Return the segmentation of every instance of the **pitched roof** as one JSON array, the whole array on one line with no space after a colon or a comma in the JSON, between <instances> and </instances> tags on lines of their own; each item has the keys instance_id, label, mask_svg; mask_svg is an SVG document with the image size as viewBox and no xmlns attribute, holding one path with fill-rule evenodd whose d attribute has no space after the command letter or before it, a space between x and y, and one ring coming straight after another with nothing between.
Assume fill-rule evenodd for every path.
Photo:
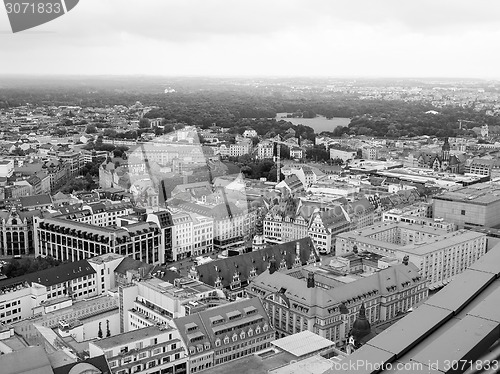
<instances>
[{"instance_id":1,"label":"pitched roof","mask_svg":"<svg viewBox=\"0 0 500 374\"><path fill-rule=\"evenodd\" d=\"M130 257L124 257L120 264L116 267L115 272L121 274L125 275L129 270L137 270L142 267L146 267L150 270L152 266L148 264L143 263L142 261L136 260Z\"/></svg>"},{"instance_id":2,"label":"pitched roof","mask_svg":"<svg viewBox=\"0 0 500 374\"><path fill-rule=\"evenodd\" d=\"M251 271L254 267L257 275L262 273L267 269L270 260L274 258L279 266L283 258L286 262L287 268L291 268L294 264L296 255L296 246L298 242L300 250L300 256L301 264L306 264L310 258L312 251L317 260L319 259L312 240L309 236L301 239L277 245L267 247L263 249L239 255L213 261L196 267L199 275L199 280L209 285L215 286L216 277L220 277L224 287L228 287L232 281L234 273L238 272L241 283L248 283Z\"/></svg>"},{"instance_id":3,"label":"pitched roof","mask_svg":"<svg viewBox=\"0 0 500 374\"><path fill-rule=\"evenodd\" d=\"M173 320L184 342L188 348L192 347L196 347L201 344L210 343L212 349L217 339L223 341L226 336L231 337L235 334L239 335L243 330L248 331L248 324L257 323L262 326L266 324L271 328L267 314L260 298L249 298L226 304ZM219 330L231 328L233 330L225 334L215 335Z\"/></svg>"},{"instance_id":4,"label":"pitched roof","mask_svg":"<svg viewBox=\"0 0 500 374\"><path fill-rule=\"evenodd\" d=\"M86 259L78 261L66 263L55 267L23 275L13 279L25 280L30 283L37 283L46 286L51 286L96 273Z\"/></svg>"},{"instance_id":5,"label":"pitched roof","mask_svg":"<svg viewBox=\"0 0 500 374\"><path fill-rule=\"evenodd\" d=\"M418 268L414 264L410 263L408 265L400 264L386 268L370 276L364 277L349 283L340 284L333 282L333 278L322 277L320 273L314 273L315 277L321 277L320 283L328 285L328 283L335 284L332 288L326 289L320 287L308 288L305 278L298 278L292 275L284 272L276 271L272 274L267 270L254 279L252 284L266 290L270 293L275 293L279 292L285 296L290 302L295 302L309 307L308 313L311 315L319 315L324 316L328 313L327 308L341 303L346 303L374 291L378 291L379 294L384 295L394 292L394 290L401 290L406 282L412 283L421 281Z\"/></svg>"},{"instance_id":6,"label":"pitched roof","mask_svg":"<svg viewBox=\"0 0 500 374\"><path fill-rule=\"evenodd\" d=\"M103 374L110 374L111 372L106 359L104 355L100 355L102 356L98 356L86 359L87 360L72 363L59 367L53 369L54 374L68 374L79 373L83 372L83 368L88 370L93 369L93 370L98 369ZM72 370L75 366L76 368Z\"/></svg>"}]
</instances>

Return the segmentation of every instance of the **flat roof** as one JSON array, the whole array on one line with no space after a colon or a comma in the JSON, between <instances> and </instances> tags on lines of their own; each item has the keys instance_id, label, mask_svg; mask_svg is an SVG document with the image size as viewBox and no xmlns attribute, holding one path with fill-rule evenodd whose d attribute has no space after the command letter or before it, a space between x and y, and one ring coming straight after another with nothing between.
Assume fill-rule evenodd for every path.
<instances>
[{"instance_id":1,"label":"flat roof","mask_svg":"<svg viewBox=\"0 0 500 374\"><path fill-rule=\"evenodd\" d=\"M473 270L466 270L466 271L456 276L453 281L437 293L424 302L425 305L435 306L452 311L456 314L458 312L486 288L495 278L494 274L478 272Z\"/></svg>"},{"instance_id":2,"label":"flat roof","mask_svg":"<svg viewBox=\"0 0 500 374\"><path fill-rule=\"evenodd\" d=\"M125 333L95 341L92 343L103 349L108 349L119 346L127 344L133 342L139 341L146 338L161 335L172 329L161 329L157 326L150 326L144 328L130 331Z\"/></svg>"},{"instance_id":3,"label":"flat roof","mask_svg":"<svg viewBox=\"0 0 500 374\"><path fill-rule=\"evenodd\" d=\"M326 371L332 367L332 361L319 355L315 355L296 362L290 362L290 364L274 369L268 371L269 374L294 374L298 373L303 374L315 374L322 373Z\"/></svg>"},{"instance_id":4,"label":"flat roof","mask_svg":"<svg viewBox=\"0 0 500 374\"><path fill-rule=\"evenodd\" d=\"M447 372L443 366L445 360L464 360L478 362L494 357L487 354L497 355L500 350L498 343L500 339L500 278L494 278L496 272L492 265L493 263L500 271L500 264L498 260L500 246L495 246L495 250L489 251L477 261L477 269L468 269L428 300L435 305L422 304L395 324L371 340L358 350L344 359L347 365L357 361L391 363L393 368L380 370L372 369L363 372L370 373L440 373ZM385 360L384 355L385 351L394 352L393 357ZM484 265L493 272L489 273L480 270ZM411 364L409 368L395 367L399 364ZM332 369L325 373L332 374L339 372ZM454 295L459 303L452 301ZM411 366L412 362L421 366ZM446 309L456 307L456 310ZM374 350L365 347L378 348ZM478 276L483 278L477 281ZM439 297L445 298L442 302ZM466 295L461 295L463 290ZM489 281L491 275L493 280Z\"/></svg>"},{"instance_id":5,"label":"flat roof","mask_svg":"<svg viewBox=\"0 0 500 374\"><path fill-rule=\"evenodd\" d=\"M427 343L424 349L413 356L413 360L423 363L437 363L438 369L445 373L450 369L446 367L446 360L453 362L460 362L460 360L467 360L471 357L468 355L484 342L483 341L492 339L497 340L499 336L499 324L496 322L488 321L484 319L468 315L454 325L448 328L446 333ZM483 348L489 348L490 344Z\"/></svg>"},{"instance_id":6,"label":"flat roof","mask_svg":"<svg viewBox=\"0 0 500 374\"><path fill-rule=\"evenodd\" d=\"M375 372L373 365L380 364L387 362L392 362L395 356L393 353L381 349L367 344L365 344L341 361L340 363L344 365L341 370L336 369L335 364L332 365L332 370L325 372L330 374L345 373L368 374Z\"/></svg>"},{"instance_id":7,"label":"flat roof","mask_svg":"<svg viewBox=\"0 0 500 374\"><path fill-rule=\"evenodd\" d=\"M285 337L271 342L271 344L283 350L292 354L297 357L301 357L330 347L335 345L335 343L312 332L308 330L306 330L299 333L291 335Z\"/></svg>"},{"instance_id":8,"label":"flat roof","mask_svg":"<svg viewBox=\"0 0 500 374\"><path fill-rule=\"evenodd\" d=\"M407 315L396 323L373 338L366 344L376 347L385 351L390 352L399 357L405 353L414 346L418 344L419 340L423 339L436 328L446 322L452 316L452 312L448 310L424 304L423 304ZM393 339L396 334L399 339Z\"/></svg>"}]
</instances>

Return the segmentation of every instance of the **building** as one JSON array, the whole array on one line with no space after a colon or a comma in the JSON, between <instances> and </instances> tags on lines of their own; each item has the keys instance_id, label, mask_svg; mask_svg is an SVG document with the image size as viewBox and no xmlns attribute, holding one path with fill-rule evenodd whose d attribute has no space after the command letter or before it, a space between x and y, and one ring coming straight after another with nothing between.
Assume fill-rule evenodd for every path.
<instances>
[{"instance_id":1,"label":"building","mask_svg":"<svg viewBox=\"0 0 500 374\"><path fill-rule=\"evenodd\" d=\"M33 229L33 217L35 216L39 217L42 213L38 210L26 211L18 211L13 207L8 211L0 211L0 251L1 255L6 256L27 255L34 252Z\"/></svg>"},{"instance_id":2,"label":"building","mask_svg":"<svg viewBox=\"0 0 500 374\"><path fill-rule=\"evenodd\" d=\"M433 198L433 216L437 218L442 218L446 221L455 223L460 228L485 227L494 227L500 225L500 186L495 183L480 183L446 192Z\"/></svg>"},{"instance_id":3,"label":"building","mask_svg":"<svg viewBox=\"0 0 500 374\"><path fill-rule=\"evenodd\" d=\"M274 155L274 143L266 140L266 141L259 142L257 146L257 159L261 160L268 159L272 159Z\"/></svg>"},{"instance_id":4,"label":"building","mask_svg":"<svg viewBox=\"0 0 500 374\"><path fill-rule=\"evenodd\" d=\"M145 374L162 373L180 374L187 373L187 357L180 341L178 332L172 328L151 326L110 337L89 342L89 351L90 357L105 355L112 373L115 374L124 374L141 373Z\"/></svg>"},{"instance_id":5,"label":"building","mask_svg":"<svg viewBox=\"0 0 500 374\"><path fill-rule=\"evenodd\" d=\"M184 212L177 212L172 214L172 220L173 224L172 229L172 256L175 261L178 261L182 259L187 257L191 257L193 249L193 221L191 217L188 213Z\"/></svg>"},{"instance_id":6,"label":"building","mask_svg":"<svg viewBox=\"0 0 500 374\"><path fill-rule=\"evenodd\" d=\"M302 268L285 271L276 271L276 264L252 280L247 290L248 296L261 298L264 306L279 337L285 336L308 330L334 342L338 345L344 345L361 308L366 308L366 317L371 324L390 320L426 299L428 291L427 282L419 273L417 266L407 263L388 267L369 276L360 277L346 276L334 277L323 271L310 272Z\"/></svg>"},{"instance_id":7,"label":"building","mask_svg":"<svg viewBox=\"0 0 500 374\"><path fill-rule=\"evenodd\" d=\"M270 347L272 342L275 338L275 332L271 324L261 301L257 298L244 299L174 320L175 325L188 352L190 373L194 373L250 355Z\"/></svg>"},{"instance_id":8,"label":"building","mask_svg":"<svg viewBox=\"0 0 500 374\"><path fill-rule=\"evenodd\" d=\"M449 284L409 314L388 328L384 332L373 338L360 348L336 363L324 374L353 373L359 374L392 373L482 373L489 373L497 371L497 358L500 353L498 331L500 324L500 318L497 307L500 296L500 249L497 245L487 253L468 269L458 276ZM488 361L495 363L496 369L483 364ZM466 362L463 369L459 368L453 363ZM369 365L365 363L377 363L377 365Z\"/></svg>"},{"instance_id":9,"label":"building","mask_svg":"<svg viewBox=\"0 0 500 374\"><path fill-rule=\"evenodd\" d=\"M160 228L153 222L140 222L126 225L122 227L110 226L106 228L60 218L42 218L34 217L35 256L49 256L62 261L75 261L108 253L114 253L134 258L145 263L160 264L165 262L164 251L160 249Z\"/></svg>"},{"instance_id":10,"label":"building","mask_svg":"<svg viewBox=\"0 0 500 374\"><path fill-rule=\"evenodd\" d=\"M146 221L155 223L160 229L160 250L164 253L159 256L165 262L174 260L174 255L172 249L172 232L173 222L171 213L165 210L146 214Z\"/></svg>"},{"instance_id":11,"label":"building","mask_svg":"<svg viewBox=\"0 0 500 374\"><path fill-rule=\"evenodd\" d=\"M377 160L379 156L379 149L381 148L374 146L367 146L369 145L362 147L362 158L368 160Z\"/></svg>"},{"instance_id":12,"label":"building","mask_svg":"<svg viewBox=\"0 0 500 374\"><path fill-rule=\"evenodd\" d=\"M306 264L315 264L319 259L312 240L308 237L302 239L278 245L269 246L263 249L209 262L197 266L193 266L189 272L189 277L203 282L208 285L225 291L230 298L244 297L246 289L251 280L266 270L272 261L276 261L280 270L284 270L299 267Z\"/></svg>"},{"instance_id":13,"label":"building","mask_svg":"<svg viewBox=\"0 0 500 374\"><path fill-rule=\"evenodd\" d=\"M195 213L213 219L213 247L215 250L222 251L230 249L240 249L244 247L244 237L249 234L254 225L256 218L256 209L247 207L247 202L245 201L238 206L231 201L224 203L219 203L215 205L199 204L177 200L170 203L177 208L187 212Z\"/></svg>"},{"instance_id":14,"label":"building","mask_svg":"<svg viewBox=\"0 0 500 374\"><path fill-rule=\"evenodd\" d=\"M60 152L57 156L64 164L68 165L69 175L71 176L75 176L79 175L81 169L85 164L84 159L80 152Z\"/></svg>"},{"instance_id":15,"label":"building","mask_svg":"<svg viewBox=\"0 0 500 374\"><path fill-rule=\"evenodd\" d=\"M335 247L337 256L351 252L355 249L361 252L366 251L397 258L402 262L406 258L420 269L420 274L429 280L431 289L441 287L470 266L486 252L487 240L486 234L465 230L461 230L450 232L439 228L400 222L394 222L369 226L361 230L351 231L337 235Z\"/></svg>"},{"instance_id":16,"label":"building","mask_svg":"<svg viewBox=\"0 0 500 374\"><path fill-rule=\"evenodd\" d=\"M242 136L246 138L250 138L257 137L258 135L256 131L257 130L252 129L249 129L245 130Z\"/></svg>"},{"instance_id":17,"label":"building","mask_svg":"<svg viewBox=\"0 0 500 374\"><path fill-rule=\"evenodd\" d=\"M78 222L86 223L92 225L101 227L116 226L118 223L118 218L124 216L130 215L134 212L132 203L126 202L121 202L103 201L105 202L92 203L84 205L79 209L76 209L72 207L63 208L59 208L59 210L62 214L54 217L62 218Z\"/></svg>"},{"instance_id":18,"label":"building","mask_svg":"<svg viewBox=\"0 0 500 374\"><path fill-rule=\"evenodd\" d=\"M14 171L14 160L12 159L1 159L0 162L0 178L7 178L11 177Z\"/></svg>"},{"instance_id":19,"label":"building","mask_svg":"<svg viewBox=\"0 0 500 374\"><path fill-rule=\"evenodd\" d=\"M213 235L214 221L211 217L207 217L194 213L190 213L193 225L193 249L192 256L199 256L209 252L213 251Z\"/></svg>"},{"instance_id":20,"label":"building","mask_svg":"<svg viewBox=\"0 0 500 374\"><path fill-rule=\"evenodd\" d=\"M72 305L73 301L98 296L97 288L98 276L94 268L85 260L70 262L59 266L13 278L2 280L0 282L0 323L11 323L32 317L36 315L49 313Z\"/></svg>"},{"instance_id":21,"label":"building","mask_svg":"<svg viewBox=\"0 0 500 374\"><path fill-rule=\"evenodd\" d=\"M344 162L355 158L357 154L356 150L340 147L339 147L334 146L330 148L330 159L340 159Z\"/></svg>"}]
</instances>

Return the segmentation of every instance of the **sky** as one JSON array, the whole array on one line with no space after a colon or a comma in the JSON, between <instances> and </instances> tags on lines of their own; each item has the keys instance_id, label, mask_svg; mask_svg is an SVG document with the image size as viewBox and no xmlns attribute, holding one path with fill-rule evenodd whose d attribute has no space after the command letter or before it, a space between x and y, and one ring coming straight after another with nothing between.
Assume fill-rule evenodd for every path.
<instances>
[{"instance_id":1,"label":"sky","mask_svg":"<svg viewBox=\"0 0 500 374\"><path fill-rule=\"evenodd\" d=\"M6 12L0 7L0 74L47 75L57 74L106 75L223 76L397 77L439 77L500 79L500 0L198 0L81 0L73 10L51 22L30 30L12 34Z\"/></svg>"}]
</instances>

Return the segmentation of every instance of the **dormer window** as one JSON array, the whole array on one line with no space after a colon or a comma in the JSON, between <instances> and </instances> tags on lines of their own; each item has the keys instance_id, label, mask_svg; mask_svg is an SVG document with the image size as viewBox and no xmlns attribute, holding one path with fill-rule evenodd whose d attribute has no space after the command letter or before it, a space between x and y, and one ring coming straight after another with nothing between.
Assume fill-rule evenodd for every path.
<instances>
[{"instance_id":1,"label":"dormer window","mask_svg":"<svg viewBox=\"0 0 500 374\"><path fill-rule=\"evenodd\" d=\"M229 337L226 336L224 339L224 344L228 344L230 341Z\"/></svg>"},{"instance_id":2,"label":"dormer window","mask_svg":"<svg viewBox=\"0 0 500 374\"><path fill-rule=\"evenodd\" d=\"M218 338L215 342L215 346L218 347L221 345L221 340L219 339Z\"/></svg>"},{"instance_id":3,"label":"dormer window","mask_svg":"<svg viewBox=\"0 0 500 374\"><path fill-rule=\"evenodd\" d=\"M243 330L240 334L240 339L245 339L246 337L246 335L244 331Z\"/></svg>"},{"instance_id":4,"label":"dormer window","mask_svg":"<svg viewBox=\"0 0 500 374\"><path fill-rule=\"evenodd\" d=\"M268 325L266 322L263 327L263 331L266 332L268 331Z\"/></svg>"},{"instance_id":5,"label":"dormer window","mask_svg":"<svg viewBox=\"0 0 500 374\"><path fill-rule=\"evenodd\" d=\"M253 336L253 330L251 327L248 331L248 335L249 337Z\"/></svg>"},{"instance_id":6,"label":"dormer window","mask_svg":"<svg viewBox=\"0 0 500 374\"><path fill-rule=\"evenodd\" d=\"M255 330L256 335L257 334L260 334L261 331L260 326L257 326Z\"/></svg>"},{"instance_id":7,"label":"dormer window","mask_svg":"<svg viewBox=\"0 0 500 374\"><path fill-rule=\"evenodd\" d=\"M232 339L233 342L236 342L237 340L237 334L233 334Z\"/></svg>"}]
</instances>

